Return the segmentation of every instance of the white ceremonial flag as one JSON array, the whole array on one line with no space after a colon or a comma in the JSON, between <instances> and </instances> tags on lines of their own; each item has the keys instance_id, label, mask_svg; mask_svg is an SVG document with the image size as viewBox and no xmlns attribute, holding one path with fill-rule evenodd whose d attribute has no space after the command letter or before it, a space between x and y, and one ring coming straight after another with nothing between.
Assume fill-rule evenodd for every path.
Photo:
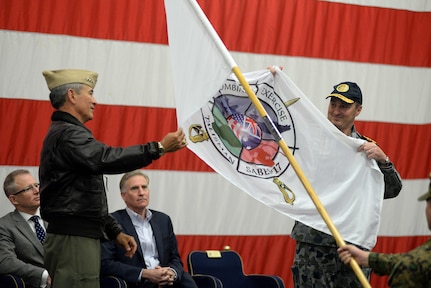
<instances>
[{"instance_id":1,"label":"white ceremonial flag","mask_svg":"<svg viewBox=\"0 0 431 288\"><path fill-rule=\"evenodd\" d=\"M220 40L212 26L202 22L199 16L206 17L196 2L188 0L165 0L165 7L167 18L169 43L172 65L178 124L181 126L182 121L202 107L202 106L209 98L201 92L217 91L232 71L233 60L230 55L223 55L224 44ZM194 75L201 75L198 82L195 80ZM229 58L226 62L226 57Z\"/></svg>"},{"instance_id":2,"label":"white ceremonial flag","mask_svg":"<svg viewBox=\"0 0 431 288\"><path fill-rule=\"evenodd\" d=\"M184 44L177 39L173 46L169 37L171 57L188 58L178 61L172 58L174 83L182 88L175 88L177 104L177 115L182 115L179 123L185 128L190 140L188 147L217 172L252 197L279 212L323 232L331 234L289 162L241 85L233 74L220 83L220 77L226 73L224 66L230 66L231 62L213 49L206 50L201 47L213 47L210 37L198 38L192 43L189 34L193 35L204 29L196 18L183 15L184 8L179 7L189 5L190 1L172 0L165 0L167 12L169 35L181 35L184 40ZM379 226L384 187L383 176L375 161L368 160L364 153L357 152L357 148L365 141L346 136L337 129L308 99L284 73L278 69L275 76L267 70L258 71L244 74L247 81L305 174L343 239L349 242L371 249L375 245ZM202 69L194 70L210 59L225 63L212 66L203 65ZM181 25L174 25L170 18L183 16ZM190 46L200 47L190 54ZM190 108L195 106L198 98L200 108ZM169 12L173 2L177 7ZM205 82L212 85L200 85Z\"/></svg>"}]
</instances>

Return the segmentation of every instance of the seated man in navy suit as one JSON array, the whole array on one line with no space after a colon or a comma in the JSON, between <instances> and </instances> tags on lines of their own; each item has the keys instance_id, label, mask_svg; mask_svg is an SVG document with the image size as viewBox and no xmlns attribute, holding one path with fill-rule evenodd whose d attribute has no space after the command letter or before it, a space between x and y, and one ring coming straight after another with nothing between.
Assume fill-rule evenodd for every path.
<instances>
[{"instance_id":1,"label":"seated man in navy suit","mask_svg":"<svg viewBox=\"0 0 431 288\"><path fill-rule=\"evenodd\" d=\"M190 274L184 271L178 250L176 237L173 230L173 226L169 216L156 210L148 209L150 195L149 182L149 177L140 170L125 173L120 181L120 191L127 208L117 211L112 214L121 226L126 234L133 236L138 244L138 249L132 258L125 257L125 250L111 241L102 243L101 256L101 277L108 276L116 276L126 280L128 287L145 288L156 288L163 286L190 288L198 288Z\"/></svg>"},{"instance_id":2,"label":"seated man in navy suit","mask_svg":"<svg viewBox=\"0 0 431 288\"><path fill-rule=\"evenodd\" d=\"M35 180L28 170L20 169L10 172L5 179L3 187L6 196L15 208L15 210L0 218L0 274L13 274L23 279L27 287L36 288L49 286L51 281L47 271L44 267L44 253L42 244L45 236L45 223L41 220L39 211L40 201L39 185Z\"/></svg>"}]
</instances>

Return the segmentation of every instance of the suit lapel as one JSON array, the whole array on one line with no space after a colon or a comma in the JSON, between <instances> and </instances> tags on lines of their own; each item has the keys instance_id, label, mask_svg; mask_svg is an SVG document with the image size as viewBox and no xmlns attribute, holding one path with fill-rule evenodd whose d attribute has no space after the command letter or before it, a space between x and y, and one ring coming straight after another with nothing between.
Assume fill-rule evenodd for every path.
<instances>
[{"instance_id":1,"label":"suit lapel","mask_svg":"<svg viewBox=\"0 0 431 288\"><path fill-rule=\"evenodd\" d=\"M119 211L119 216L117 220L118 222L122 227L125 233L129 235L133 236L137 244L137 252L138 252L143 263L145 264L145 263L142 250L140 243L140 241L133 224L132 221L127 213L125 209Z\"/></svg>"},{"instance_id":2,"label":"suit lapel","mask_svg":"<svg viewBox=\"0 0 431 288\"><path fill-rule=\"evenodd\" d=\"M25 219L21 216L17 210L15 210L12 216L13 221L15 221L15 224L18 231L20 231L24 238L28 239L29 242L35 247L38 252L43 258L43 247L36 235L31 229L29 225Z\"/></svg>"},{"instance_id":3,"label":"suit lapel","mask_svg":"<svg viewBox=\"0 0 431 288\"><path fill-rule=\"evenodd\" d=\"M164 248L163 238L160 227L160 224L154 212L153 215L153 216L150 222L150 224L152 228L155 239L157 249L160 263L161 265L165 265L167 263L163 263L165 258L164 251L163 246Z\"/></svg>"}]
</instances>

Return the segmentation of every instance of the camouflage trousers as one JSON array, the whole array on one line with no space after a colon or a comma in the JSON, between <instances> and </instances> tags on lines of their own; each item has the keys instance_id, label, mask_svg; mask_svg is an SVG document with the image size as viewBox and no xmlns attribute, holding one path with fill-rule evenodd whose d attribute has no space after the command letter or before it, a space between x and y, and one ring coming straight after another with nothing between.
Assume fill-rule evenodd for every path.
<instances>
[{"instance_id":1,"label":"camouflage trousers","mask_svg":"<svg viewBox=\"0 0 431 288\"><path fill-rule=\"evenodd\" d=\"M358 288L362 287L356 275L353 271L350 266L343 264L339 259L336 247L320 246L302 242L296 242L296 253L294 259L294 263L292 267L292 273L295 288ZM362 268L366 278L370 279L371 269L367 268Z\"/></svg>"}]
</instances>

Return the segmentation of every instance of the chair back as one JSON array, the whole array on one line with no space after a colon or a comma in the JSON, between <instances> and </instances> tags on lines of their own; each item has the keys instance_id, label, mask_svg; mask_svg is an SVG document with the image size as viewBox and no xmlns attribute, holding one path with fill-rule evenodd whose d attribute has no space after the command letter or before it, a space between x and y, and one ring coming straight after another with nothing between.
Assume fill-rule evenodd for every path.
<instances>
[{"instance_id":1,"label":"chair back","mask_svg":"<svg viewBox=\"0 0 431 288\"><path fill-rule=\"evenodd\" d=\"M232 250L221 251L217 250L209 250L205 251L193 251L188 254L187 261L188 268L191 275L202 274L211 275L221 280L224 288L228 288L233 287L237 288L241 287L245 287L246 276L244 275L243 268L243 263L240 255L236 251Z\"/></svg>"},{"instance_id":2,"label":"chair back","mask_svg":"<svg viewBox=\"0 0 431 288\"><path fill-rule=\"evenodd\" d=\"M0 275L0 287L5 288L25 288L25 284L22 278L12 274L3 274L5 275Z\"/></svg>"},{"instance_id":3,"label":"chair back","mask_svg":"<svg viewBox=\"0 0 431 288\"><path fill-rule=\"evenodd\" d=\"M118 277L112 276L105 276L107 277L102 277L100 280L100 288L126 288L127 286L126 281L123 279Z\"/></svg>"},{"instance_id":4,"label":"chair back","mask_svg":"<svg viewBox=\"0 0 431 288\"><path fill-rule=\"evenodd\" d=\"M209 275L206 275L196 274L191 276L195 282L198 288L223 288L223 285L221 281L217 278L213 276Z\"/></svg>"}]
</instances>

